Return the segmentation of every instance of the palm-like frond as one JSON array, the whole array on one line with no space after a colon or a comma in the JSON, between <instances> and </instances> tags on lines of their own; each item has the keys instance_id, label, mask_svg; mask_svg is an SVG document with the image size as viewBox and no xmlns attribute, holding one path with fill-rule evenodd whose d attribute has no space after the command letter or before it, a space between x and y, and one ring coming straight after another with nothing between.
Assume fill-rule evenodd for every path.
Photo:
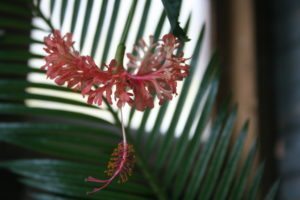
<instances>
[{"instance_id":1,"label":"palm-like frond","mask_svg":"<svg viewBox=\"0 0 300 200\"><path fill-rule=\"evenodd\" d=\"M168 114L169 104L165 104L159 108L151 131L147 130L146 125L149 120L153 120L154 111L146 110L141 119L141 123L134 130L136 110L130 109L127 130L130 142L136 147L137 167L129 182L123 185L115 183L108 188L91 196L86 196L86 192L91 190L92 184L84 182L84 178L90 175L97 177L102 175L111 152L120 139L118 127L120 123L117 111L109 106L104 107L101 112L110 114L113 120L109 120L74 111L30 106L24 103L27 99L61 103L66 106L73 105L99 112L98 108L64 96L53 96L46 93L36 93L28 92L27 88L48 89L65 93L68 89L45 83L36 83L23 79L17 79L9 77L23 77L31 73L44 73L39 70L19 63L35 58L43 58L40 54L31 53L27 49L17 50L13 47L20 45L41 44L42 41L21 36L17 31L24 31L36 30L43 31L45 35L49 34L50 29L25 25L21 24L23 12L19 5L6 2L1 2L0 10L10 13L5 19L0 19L0 23L3 27L17 30L15 34L1 36L1 45L10 46L12 50L0 49L0 72L5 78L0 81L0 114L18 116L14 121L0 124L0 140L54 157L45 159L28 159L5 162L0 165L20 175L21 183L41 190L31 194L32 199L134 199L209 199L213 196L220 200L229 197L233 199L256 199L263 168L260 167L254 179L247 186L248 176L253 163L256 146L252 147L238 174L237 172L240 155L247 132L247 122L241 131L233 146L229 148L229 144L237 111L236 107L231 108L228 99L216 113L216 117L211 117L219 84L219 63L217 55L213 55L209 63L201 81L196 71L204 35L205 25L199 33L196 44L191 61L191 74L183 83L173 115L170 119L170 123L165 134L160 133L163 120ZM114 1L111 17L106 14L108 0L102 0L92 44L88 50L94 58L100 44L104 46L100 60L105 63L112 48L112 42L116 27L121 1ZM91 39L86 36L90 30L91 11L96 1L87 0L82 24L79 28L79 10L84 1L74 0L69 31L74 32L76 28L80 30L78 36L80 50ZM49 15L53 21L55 7L59 12L59 28L63 27L67 19L67 1L50 1ZM143 13L137 31L135 42L144 34L147 23L152 23L148 11L152 1L145 1L143 5ZM159 20L153 31L155 39L159 37L162 31L162 26L166 19L166 14L161 11ZM192 86L198 89L191 102L191 110L186 110L187 97L195 79L198 85ZM179 136L175 135L177 125L182 119L182 113L188 113L187 120ZM49 26L52 22L38 9L34 11ZM203 142L203 133L209 129L209 138ZM105 21L110 21L107 31L102 28ZM132 8L136 10L138 1L132 1ZM189 17L184 27L188 31L190 20ZM268 199L272 199L275 189L269 194ZM107 40L102 40L105 30Z\"/></svg>"}]
</instances>

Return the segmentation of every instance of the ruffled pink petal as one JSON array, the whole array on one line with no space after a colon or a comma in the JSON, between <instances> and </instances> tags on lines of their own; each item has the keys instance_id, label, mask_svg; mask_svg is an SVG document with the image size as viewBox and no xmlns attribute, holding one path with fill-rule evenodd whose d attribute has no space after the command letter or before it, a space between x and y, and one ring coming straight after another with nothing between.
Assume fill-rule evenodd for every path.
<instances>
[{"instance_id":1,"label":"ruffled pink petal","mask_svg":"<svg viewBox=\"0 0 300 200\"><path fill-rule=\"evenodd\" d=\"M165 102L171 100L173 96L177 94L177 81L180 81L188 75L189 71L189 65L185 63L187 59L183 58L183 53L178 53L176 52L180 44L178 39L170 33L164 36L162 40L156 43L153 42L153 38L151 36L149 45L146 44L144 40L139 41L139 46L135 46L135 54L126 54L129 60L128 67L136 66L137 70L136 73L128 75L131 83L131 87L133 90L135 99L134 102L135 107L139 110L144 110L147 108L152 108L154 96L159 97L159 104L161 105Z\"/></svg>"},{"instance_id":2,"label":"ruffled pink petal","mask_svg":"<svg viewBox=\"0 0 300 200\"><path fill-rule=\"evenodd\" d=\"M80 91L83 95L88 97L88 103L94 103L101 106L104 96L109 104L113 104L112 99L115 99L118 107L123 107L126 103L141 111L154 107L154 97L158 96L160 105L172 99L172 96L177 94L177 82L188 76L189 67L186 63L187 59L183 58L183 53L176 52L180 44L178 39L171 34L163 35L163 39L155 43L151 36L148 45L144 40L140 40L138 44L135 48L135 54L127 54L129 61L128 68L134 68L130 73L124 70L123 66L118 66L116 60L112 60L109 65L105 65L105 70L101 70L90 56L80 56L78 52L74 50L72 36L69 32L63 36L57 29L52 34L45 38L45 50L48 55L45 57L46 63L42 69L47 71L47 75L50 79L54 79L58 85L62 85L66 84L69 88Z\"/></svg>"}]
</instances>

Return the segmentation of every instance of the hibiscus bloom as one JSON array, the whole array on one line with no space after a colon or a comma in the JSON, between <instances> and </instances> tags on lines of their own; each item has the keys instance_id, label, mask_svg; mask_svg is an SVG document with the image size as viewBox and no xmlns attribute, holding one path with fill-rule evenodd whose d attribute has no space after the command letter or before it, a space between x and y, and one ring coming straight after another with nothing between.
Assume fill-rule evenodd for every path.
<instances>
[{"instance_id":1,"label":"hibiscus bloom","mask_svg":"<svg viewBox=\"0 0 300 200\"><path fill-rule=\"evenodd\" d=\"M60 31L56 30L43 40L46 46L44 49L48 55L45 58L46 64L41 68L47 71L47 76L52 79L59 85L65 85L69 88L79 91L85 96L87 96L87 103L101 105L104 97L109 104L113 104L113 98L121 111L122 132L123 140L114 151L108 165L106 173L110 178L103 180L92 177L88 177L85 181L100 183L103 185L95 189L91 193L98 191L106 187L118 176L120 177L120 182L125 182L131 174L135 159L133 147L127 143L123 121L122 107L127 104L141 111L154 107L154 97L157 96L160 105L167 101L172 99L174 94L177 94L177 82L188 76L189 66L186 62L187 59L183 58L183 53L177 51L180 44L179 40L171 34L166 35L160 40L155 43L153 37L150 37L148 45L142 38L135 48L133 54L127 54L129 61L126 71L123 65L113 59L108 65L104 64L104 69L99 68L90 56L82 56L74 49L72 37L70 33L62 36Z\"/></svg>"},{"instance_id":2,"label":"hibiscus bloom","mask_svg":"<svg viewBox=\"0 0 300 200\"><path fill-rule=\"evenodd\" d=\"M113 60L101 70L90 56L81 56L74 48L71 34L69 33L63 36L57 29L52 34L45 38L45 42L46 46L45 50L48 55L45 57L46 63L42 68L47 71L47 75L50 79L54 79L58 85L62 85L66 84L68 88L81 91L82 94L88 97L88 104L94 103L101 106L103 97L107 99L108 103L113 104L112 98L116 99L119 109L127 103L138 110L142 111L148 108L153 108L154 104L154 96L158 97L160 105L167 101L172 99L177 90L177 81L180 81L188 75L189 65L185 63L187 59L183 58L183 53L176 53L180 43L178 39L171 34L168 34L155 43L152 36L148 45L142 38L135 48L135 52L127 55L129 62L127 66L128 72L124 67L119 65L116 60Z\"/></svg>"}]
</instances>

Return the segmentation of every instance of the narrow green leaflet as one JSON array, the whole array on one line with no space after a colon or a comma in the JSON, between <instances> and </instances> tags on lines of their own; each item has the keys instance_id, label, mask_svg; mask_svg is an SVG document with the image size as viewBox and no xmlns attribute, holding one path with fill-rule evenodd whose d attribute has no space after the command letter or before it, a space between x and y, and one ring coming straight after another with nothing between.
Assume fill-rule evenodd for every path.
<instances>
[{"instance_id":1,"label":"narrow green leaflet","mask_svg":"<svg viewBox=\"0 0 300 200\"><path fill-rule=\"evenodd\" d=\"M50 15L52 16L54 11L54 7L56 2L56 0L51 0L50 3Z\"/></svg>"},{"instance_id":2,"label":"narrow green leaflet","mask_svg":"<svg viewBox=\"0 0 300 200\"><path fill-rule=\"evenodd\" d=\"M212 57L212 58L204 74L203 79L200 84L199 90L198 90L195 98L193 101L192 109L190 112L182 133L177 144L176 144L174 149L169 158L168 157L169 166L172 166L168 172L167 175L167 180L172 178L178 169L180 169L180 164L185 162L182 160L189 145L189 134L192 129L193 124L195 123L195 119L197 115L197 111L199 110L201 105L201 101L209 87L210 87L211 81L215 80L217 75L216 65L217 57Z\"/></svg>"},{"instance_id":3,"label":"narrow green leaflet","mask_svg":"<svg viewBox=\"0 0 300 200\"><path fill-rule=\"evenodd\" d=\"M61 2L60 17L60 28L62 28L65 18L67 5L68 1L66 0L62 0ZM49 8L53 10L53 7L51 7Z\"/></svg>"},{"instance_id":4,"label":"narrow green leaflet","mask_svg":"<svg viewBox=\"0 0 300 200\"><path fill-rule=\"evenodd\" d=\"M76 23L78 20L78 15L80 7L80 2L84 2L79 0L74 0L73 11L72 17L71 20L71 27L70 32L73 33L74 33L76 25Z\"/></svg>"},{"instance_id":5,"label":"narrow green leaflet","mask_svg":"<svg viewBox=\"0 0 300 200\"><path fill-rule=\"evenodd\" d=\"M189 182L187 189L186 196L185 194L185 199L194 199L196 195L200 188L198 188L198 187L203 179L207 170L209 166L209 159L210 159L220 134L223 127L224 126L224 131L228 131L225 129L230 127L234 123L236 116L236 110L235 110L228 115L230 116L226 116L228 111L229 104L229 100L223 104L217 117L212 128L211 135L201 152L199 159L196 159L196 161L194 165L194 168L196 172Z\"/></svg>"},{"instance_id":6,"label":"narrow green leaflet","mask_svg":"<svg viewBox=\"0 0 300 200\"><path fill-rule=\"evenodd\" d=\"M193 56L191 63L190 75L185 81L183 85L182 92L179 98L173 118L172 118L170 127L166 134L166 136L162 142L162 146L161 144L159 151L158 149L159 154L158 161L158 165L162 165L162 163L165 159L170 148L172 144L172 140L169 138L174 137L174 133L178 119L179 119L179 114L181 113L187 96L188 90L191 84L191 82L195 77L195 73L194 73L198 63L199 57L200 48L201 48L204 35L205 26L203 26L201 31L199 35L198 41L194 51ZM194 100L194 105L192 106L194 109L191 113L188 121L191 122L195 115L193 115L197 109L196 106L201 104L199 103L203 96L205 89L206 91L205 85L201 85L203 84L206 77L211 75L205 73L204 77L204 80L199 83L200 84L200 88L196 97ZM210 63L208 68L211 69L214 64L215 59L212 59L211 63ZM188 129L183 129L187 132L190 132L186 130ZM188 126L185 127L188 128Z\"/></svg>"},{"instance_id":7,"label":"narrow green leaflet","mask_svg":"<svg viewBox=\"0 0 300 200\"><path fill-rule=\"evenodd\" d=\"M146 25L148 21L149 17L148 17L151 4L152 1L146 1L146 2L143 9L143 16L142 14L141 20L139 24L138 32L135 40L135 43L137 43L140 38L142 38Z\"/></svg>"},{"instance_id":8,"label":"narrow green leaflet","mask_svg":"<svg viewBox=\"0 0 300 200\"><path fill-rule=\"evenodd\" d=\"M101 65L107 61L107 57L109 52L110 47L109 49L111 43L113 34L115 29L116 21L118 16L120 4L121 3L120 0L116 0L113 7L113 12L110 19L110 22L107 34L106 40L104 44L104 49L101 60L100 65Z\"/></svg>"},{"instance_id":9,"label":"narrow green leaflet","mask_svg":"<svg viewBox=\"0 0 300 200\"><path fill-rule=\"evenodd\" d=\"M193 166L193 162L197 153L197 152L200 147L202 133L203 133L209 119L214 103L217 93L218 84L218 80L214 80L212 83L211 89L210 89L206 103L202 112L202 114L198 122L197 126L195 130L194 135L186 150L183 154L185 156L181 158L180 162L179 167L182 171L182 175L181 176L177 176L175 182L175 187L173 188L174 196L175 199L178 199L181 193L185 188L185 185L190 173L190 171Z\"/></svg>"},{"instance_id":10,"label":"narrow green leaflet","mask_svg":"<svg viewBox=\"0 0 300 200\"><path fill-rule=\"evenodd\" d=\"M105 166L111 152L118 140L115 133L103 130L99 133L95 134L96 131L92 129L88 132L88 128L81 126L69 125L49 124L9 123L7 124L0 124L1 135L0 136L0 140L4 141L33 150L46 153L48 154L70 159L72 158L84 161L96 162L100 158ZM52 129L49 129L49 125L51 125ZM85 130L85 135L81 130ZM99 149L101 146L101 152Z\"/></svg>"},{"instance_id":11,"label":"narrow green leaflet","mask_svg":"<svg viewBox=\"0 0 300 200\"><path fill-rule=\"evenodd\" d=\"M153 153L156 148L155 146L157 141L159 141L160 137L160 128L162 124L163 120L164 116L165 117L168 106L168 104L166 103L160 107L158 114L155 121L154 126L150 133L149 137L147 139L147 144L145 147L145 151L147 156L149 156Z\"/></svg>"},{"instance_id":12,"label":"narrow green leaflet","mask_svg":"<svg viewBox=\"0 0 300 200\"><path fill-rule=\"evenodd\" d=\"M11 104L4 103L0 104L0 114L13 115L34 116L38 116L43 117L41 116L47 117L51 117L59 119L60 118L64 118L76 120L81 120L93 122L104 122L108 123L108 122L102 119L85 114L76 112L67 111L56 109L51 109L32 107L28 107L24 105L18 104Z\"/></svg>"},{"instance_id":13,"label":"narrow green leaflet","mask_svg":"<svg viewBox=\"0 0 300 200\"><path fill-rule=\"evenodd\" d=\"M266 200L274 200L276 197L276 193L277 193L280 182L279 180L277 181L276 181L268 193L265 199Z\"/></svg>"},{"instance_id":14,"label":"narrow green leaflet","mask_svg":"<svg viewBox=\"0 0 300 200\"><path fill-rule=\"evenodd\" d=\"M222 165L224 161L229 143L229 140L232 134L233 126L235 124L228 124L229 126L228 128L224 129L221 135L213 155L211 159L210 167L206 173L206 177L200 187L201 189L199 193L199 198L204 200L209 199L213 190L214 189L221 170Z\"/></svg>"},{"instance_id":15,"label":"narrow green leaflet","mask_svg":"<svg viewBox=\"0 0 300 200\"><path fill-rule=\"evenodd\" d=\"M65 197L61 197L53 194L49 194L40 192L38 193L33 193L33 192L29 194L30 199L35 200L54 200L52 199L59 200L75 200L70 198Z\"/></svg>"},{"instance_id":16,"label":"narrow green leaflet","mask_svg":"<svg viewBox=\"0 0 300 200\"><path fill-rule=\"evenodd\" d=\"M162 12L159 19L156 29L154 33L154 36L155 40L158 40L160 36L162 28L166 18L166 16L165 12Z\"/></svg>"},{"instance_id":17,"label":"narrow green leaflet","mask_svg":"<svg viewBox=\"0 0 300 200\"><path fill-rule=\"evenodd\" d=\"M178 20L179 14L180 12L181 0L162 0L162 2L163 4L169 20L173 34L177 37L186 42L190 40L183 29L180 26Z\"/></svg>"},{"instance_id":18,"label":"narrow green leaflet","mask_svg":"<svg viewBox=\"0 0 300 200\"><path fill-rule=\"evenodd\" d=\"M93 57L94 59L96 52L97 48L99 45L101 40L103 42L101 39L102 30L105 17L108 1L109 0L103 0L101 6L100 14L99 14L97 26L93 42L91 49L91 57Z\"/></svg>"},{"instance_id":19,"label":"narrow green leaflet","mask_svg":"<svg viewBox=\"0 0 300 200\"><path fill-rule=\"evenodd\" d=\"M230 199L241 199L246 189L246 187L247 181L249 177L247 176L251 173L251 169L253 166L254 159L257 148L256 143L254 143L251 148L246 160L241 170L241 172L235 181L233 187L231 191Z\"/></svg>"},{"instance_id":20,"label":"narrow green leaflet","mask_svg":"<svg viewBox=\"0 0 300 200\"><path fill-rule=\"evenodd\" d=\"M26 9L25 9L21 6L17 4L12 5L12 4L5 1L2 1L1 4L0 9L1 13L6 13L11 15L11 14L22 17L26 17L26 18L28 17L28 13Z\"/></svg>"},{"instance_id":21,"label":"narrow green leaflet","mask_svg":"<svg viewBox=\"0 0 300 200\"><path fill-rule=\"evenodd\" d=\"M89 187L91 184L83 181L86 177L91 175L96 177L104 175L99 174L99 170L104 170L106 166L98 163L99 167L96 165L86 164L82 164L72 161L65 161L50 159L26 159L24 160L9 161L7 162L1 163L0 167L8 167L14 172L26 178L31 178L37 181L41 181L50 183L52 181L53 185L58 184L64 185L72 187L72 185L82 186ZM148 191L146 183L142 182L143 178L137 174L133 174L131 182L125 185L119 184L117 182L112 185L112 189L116 189L122 192L127 192L131 194L146 194L151 195Z\"/></svg>"},{"instance_id":22,"label":"narrow green leaflet","mask_svg":"<svg viewBox=\"0 0 300 200\"><path fill-rule=\"evenodd\" d=\"M90 22L93 4L94 1L92 0L88 0L87 3L87 5L85 11L85 15L82 29L81 30L80 46L80 50L82 50L85 40L89 39L86 36L88 30L88 26Z\"/></svg>"},{"instance_id":23,"label":"narrow green leaflet","mask_svg":"<svg viewBox=\"0 0 300 200\"><path fill-rule=\"evenodd\" d=\"M264 168L264 163L261 163L256 172L255 176L251 184L250 188L249 193L245 199L252 200L256 200L258 197L258 193L260 184L262 179Z\"/></svg>"},{"instance_id":24,"label":"narrow green leaflet","mask_svg":"<svg viewBox=\"0 0 300 200\"><path fill-rule=\"evenodd\" d=\"M236 171L238 162L243 149L243 145L247 135L248 127L248 123L246 123L242 129L242 130L229 155L229 157L227 161L226 166L222 175L222 177L219 181L216 192L215 197L216 198L221 200L226 198L228 194L229 189L232 183L233 178Z\"/></svg>"}]
</instances>

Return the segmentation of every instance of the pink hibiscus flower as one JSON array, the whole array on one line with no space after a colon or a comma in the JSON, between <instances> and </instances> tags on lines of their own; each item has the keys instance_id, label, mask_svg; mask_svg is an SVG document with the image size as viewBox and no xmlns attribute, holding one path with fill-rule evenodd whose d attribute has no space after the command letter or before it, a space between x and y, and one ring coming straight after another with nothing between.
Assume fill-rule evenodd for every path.
<instances>
[{"instance_id":1,"label":"pink hibiscus flower","mask_svg":"<svg viewBox=\"0 0 300 200\"><path fill-rule=\"evenodd\" d=\"M148 108L153 108L154 95L158 97L160 106L166 101L171 99L176 92L177 82L181 80L188 75L189 67L182 53L175 55L176 51L179 46L179 40L171 34L167 34L159 42L154 42L152 37L150 37L150 43L146 44L145 40L140 40L138 45L135 48L135 54L126 54L129 59L128 68L127 72L123 66L119 66L116 60L112 60L108 65L104 65L104 70L101 70L90 56L81 56L74 48L71 34L67 33L64 37L60 33L57 29L54 33L45 38L45 51L49 54L45 57L46 63L42 68L47 71L47 75L50 79L54 79L58 85L62 85L66 84L68 88L81 91L82 94L88 96L88 104L94 103L100 106L102 103L103 97L107 99L108 103L113 104L112 98L116 99L119 109L127 103L138 110L142 111Z\"/></svg>"},{"instance_id":2,"label":"pink hibiscus flower","mask_svg":"<svg viewBox=\"0 0 300 200\"><path fill-rule=\"evenodd\" d=\"M95 64L94 60L89 56L82 56L74 49L73 44L72 35L68 33L62 37L60 31L56 30L43 40L46 46L44 49L48 55L45 57L46 63L42 69L47 71L47 76L52 79L59 85L65 85L69 88L79 91L85 96L87 96L87 103L101 105L104 97L109 104L113 104L113 98L121 111L121 120L123 123L122 107L127 104L141 111L154 107L154 97L157 96L160 105L167 101L172 99L177 93L177 82L188 76L189 66L186 62L187 59L183 58L183 53L177 51L180 44L179 40L171 34L164 35L161 41L154 42L153 37L151 37L148 45L144 40L140 40L133 54L127 54L129 61L127 65L127 70L115 60L111 60L110 64L104 66L103 70ZM100 183L103 185L95 189L91 193L98 191L106 187L118 176L120 177L120 182L125 182L131 174L135 159L133 147L127 143L124 127L122 123L122 130L123 140L114 151L111 159L108 164L108 169L106 173L110 178L103 180L92 177L88 177L85 181Z\"/></svg>"}]
</instances>

